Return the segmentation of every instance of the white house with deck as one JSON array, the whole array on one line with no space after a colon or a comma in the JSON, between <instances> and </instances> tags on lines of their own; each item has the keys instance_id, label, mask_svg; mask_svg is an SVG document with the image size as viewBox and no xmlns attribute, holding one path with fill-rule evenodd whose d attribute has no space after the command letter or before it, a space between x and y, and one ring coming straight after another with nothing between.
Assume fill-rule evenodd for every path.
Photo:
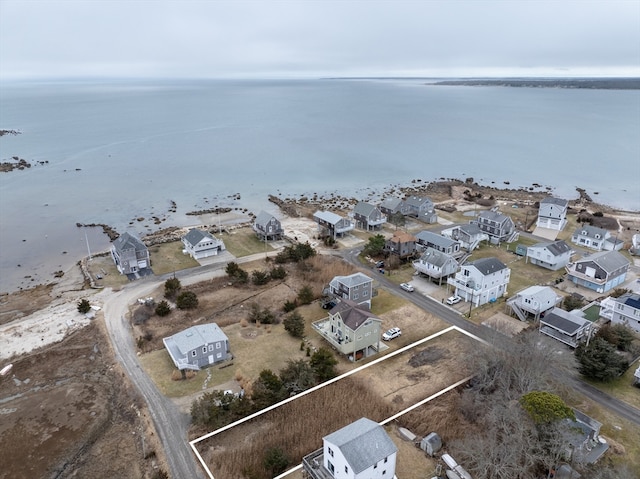
<instances>
[{"instance_id":1,"label":"white house with deck","mask_svg":"<svg viewBox=\"0 0 640 479\"><path fill-rule=\"evenodd\" d=\"M565 267L569 263L574 252L570 246L562 240L550 242L541 242L527 248L526 261L544 268L555 271Z\"/></svg>"},{"instance_id":2,"label":"white house with deck","mask_svg":"<svg viewBox=\"0 0 640 479\"><path fill-rule=\"evenodd\" d=\"M197 260L217 255L226 249L223 241L217 238L209 232L194 228L193 228L181 239L184 246L184 251L196 260Z\"/></svg>"},{"instance_id":3,"label":"white house with deck","mask_svg":"<svg viewBox=\"0 0 640 479\"><path fill-rule=\"evenodd\" d=\"M414 269L419 273L429 277L429 278L436 279L440 282L450 276L456 273L458 269L458 263L451 255L427 246L419 259L413 262Z\"/></svg>"},{"instance_id":4,"label":"white house with deck","mask_svg":"<svg viewBox=\"0 0 640 479\"><path fill-rule=\"evenodd\" d=\"M491 257L484 258L462 265L456 275L447 279L448 284L455 288L455 295L460 296L463 300L471 302L476 307L490 302L494 302L507 294L507 288L510 278L510 270L506 265L496 258Z\"/></svg>"},{"instance_id":5,"label":"white house with deck","mask_svg":"<svg viewBox=\"0 0 640 479\"><path fill-rule=\"evenodd\" d=\"M615 251L622 249L623 243L622 241L611 237L611 233L607 230L589 225L582 225L575 230L572 236L571 241L575 244L597 251Z\"/></svg>"},{"instance_id":6,"label":"white house with deck","mask_svg":"<svg viewBox=\"0 0 640 479\"><path fill-rule=\"evenodd\" d=\"M307 477L313 479L397 479L395 474L398 449L381 425L367 418L362 418L328 435L323 438L323 448L303 457L303 470Z\"/></svg>"},{"instance_id":7,"label":"white house with deck","mask_svg":"<svg viewBox=\"0 0 640 479\"><path fill-rule=\"evenodd\" d=\"M520 320L525 321L530 317L537 320L548 311L559 305L562 301L562 296L557 295L551 287L535 285L527 288L517 293L507 300L507 306Z\"/></svg>"},{"instance_id":8,"label":"white house with deck","mask_svg":"<svg viewBox=\"0 0 640 479\"><path fill-rule=\"evenodd\" d=\"M628 292L616 298L611 297L607 298L601 302L601 308L600 315L605 318L609 319L614 324L621 324L628 327L638 333L640 333L640 294Z\"/></svg>"}]
</instances>

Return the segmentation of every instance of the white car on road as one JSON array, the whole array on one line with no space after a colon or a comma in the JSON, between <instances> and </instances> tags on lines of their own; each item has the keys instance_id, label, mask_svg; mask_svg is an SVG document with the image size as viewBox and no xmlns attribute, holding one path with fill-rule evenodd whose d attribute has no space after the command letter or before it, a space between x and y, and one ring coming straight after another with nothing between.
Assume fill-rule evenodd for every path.
<instances>
[{"instance_id":1,"label":"white car on road","mask_svg":"<svg viewBox=\"0 0 640 479\"><path fill-rule=\"evenodd\" d=\"M408 292L414 292L415 289L414 288L411 284L407 283L402 283L398 286L400 286L400 288Z\"/></svg>"}]
</instances>

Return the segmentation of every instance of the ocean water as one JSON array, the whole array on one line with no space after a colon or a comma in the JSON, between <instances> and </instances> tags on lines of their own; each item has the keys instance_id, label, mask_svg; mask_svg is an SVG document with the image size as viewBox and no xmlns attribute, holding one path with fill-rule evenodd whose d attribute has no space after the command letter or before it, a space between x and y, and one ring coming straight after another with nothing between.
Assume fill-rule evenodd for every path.
<instances>
[{"instance_id":1,"label":"ocean water","mask_svg":"<svg viewBox=\"0 0 640 479\"><path fill-rule=\"evenodd\" d=\"M65 270L87 252L87 242L93 251L107 249L109 240L98 230L76 228L75 223L104 223L140 234L161 227L198 222L186 212L219 206L275 210L267 200L269 194L293 195L335 192L359 197L394 184L408 184L416 177L428 182L442 177L471 177L483 184L510 182L510 187L529 186L535 183L552 187L555 195L569 199L578 196L574 188L583 186L596 201L629 210L640 210L640 91L446 86L436 86L420 80L297 80L289 81L131 81L0 84L0 128L20 130L23 134L0 137L0 160L18 156L34 164L31 169L0 174L0 291L9 291L51 280L53 271ZM156 215L165 221L158 227L147 220ZM169 214L170 201L176 201L178 212Z\"/></svg>"}]
</instances>

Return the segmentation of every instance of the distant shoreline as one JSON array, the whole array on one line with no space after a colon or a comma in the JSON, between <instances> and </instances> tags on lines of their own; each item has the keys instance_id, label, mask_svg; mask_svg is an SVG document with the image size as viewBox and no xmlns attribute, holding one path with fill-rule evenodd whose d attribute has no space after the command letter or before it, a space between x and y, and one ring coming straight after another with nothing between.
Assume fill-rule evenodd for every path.
<instances>
[{"instance_id":1,"label":"distant shoreline","mask_svg":"<svg viewBox=\"0 0 640 479\"><path fill-rule=\"evenodd\" d=\"M640 78L550 78L546 79L522 78L495 78L491 79L462 79L439 81L432 83L428 85L449 86L497 86L531 88L555 88L578 89L630 90L640 90Z\"/></svg>"}]
</instances>

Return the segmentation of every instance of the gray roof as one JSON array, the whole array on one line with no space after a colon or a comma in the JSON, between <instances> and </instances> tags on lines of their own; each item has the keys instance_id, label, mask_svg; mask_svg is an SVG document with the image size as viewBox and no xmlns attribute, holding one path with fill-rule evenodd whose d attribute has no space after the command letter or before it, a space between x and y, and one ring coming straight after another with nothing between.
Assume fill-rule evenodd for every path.
<instances>
[{"instance_id":1,"label":"gray roof","mask_svg":"<svg viewBox=\"0 0 640 479\"><path fill-rule=\"evenodd\" d=\"M254 223L258 225L267 225L272 219L276 219L278 222L277 218L273 215L263 210L257 216Z\"/></svg>"},{"instance_id":2,"label":"gray roof","mask_svg":"<svg viewBox=\"0 0 640 479\"><path fill-rule=\"evenodd\" d=\"M614 300L618 302L632 307L636 309L640 310L640 294L636 293L626 293Z\"/></svg>"},{"instance_id":3,"label":"gray roof","mask_svg":"<svg viewBox=\"0 0 640 479\"><path fill-rule=\"evenodd\" d=\"M383 200L380 206L383 208L390 210L395 210L399 208L402 203L403 200L399 198L395 197L391 197Z\"/></svg>"},{"instance_id":4,"label":"gray roof","mask_svg":"<svg viewBox=\"0 0 640 479\"><path fill-rule=\"evenodd\" d=\"M383 427L367 418L362 418L335 432L324 437L323 439L339 448L352 470L354 474L358 474L395 453L397 453L398 449L389 437Z\"/></svg>"},{"instance_id":5,"label":"gray roof","mask_svg":"<svg viewBox=\"0 0 640 479\"><path fill-rule=\"evenodd\" d=\"M205 238L212 241L216 238L208 232L204 231L194 228L193 228L182 238L185 240L191 245L194 246L196 245Z\"/></svg>"},{"instance_id":6,"label":"gray roof","mask_svg":"<svg viewBox=\"0 0 640 479\"><path fill-rule=\"evenodd\" d=\"M546 302L551 301L555 302L558 296L551 287L545 286L534 285L523 290L518 293L518 296L528 296L537 298L542 303Z\"/></svg>"},{"instance_id":7,"label":"gray roof","mask_svg":"<svg viewBox=\"0 0 640 479\"><path fill-rule=\"evenodd\" d=\"M570 313L558 307L554 307L551 311L546 314L544 318L540 319L540 321L553 327L570 336L572 336L585 325L589 323L589 321L580 316L585 313L579 312L572 312Z\"/></svg>"},{"instance_id":8,"label":"gray roof","mask_svg":"<svg viewBox=\"0 0 640 479\"><path fill-rule=\"evenodd\" d=\"M355 214L359 214L366 217L370 216L373 211L377 209L377 207L369 203L365 202L359 202L354 208L353 213Z\"/></svg>"},{"instance_id":9,"label":"gray roof","mask_svg":"<svg viewBox=\"0 0 640 479\"><path fill-rule=\"evenodd\" d=\"M575 262L580 263L593 262L607 272L610 273L629 265L631 262L623 255L617 251L601 251L603 252L594 253Z\"/></svg>"},{"instance_id":10,"label":"gray roof","mask_svg":"<svg viewBox=\"0 0 640 479\"><path fill-rule=\"evenodd\" d=\"M480 234L484 234L484 232L480 229L478 225L476 224L468 223L470 224L463 224L459 226L459 229L464 232L470 236L474 236Z\"/></svg>"},{"instance_id":11,"label":"gray roof","mask_svg":"<svg viewBox=\"0 0 640 479\"><path fill-rule=\"evenodd\" d=\"M331 280L330 285L337 287L337 284L340 283L345 285L350 288L354 286L374 281L371 278L362 273L358 272L353 274L345 276L336 276Z\"/></svg>"},{"instance_id":12,"label":"gray roof","mask_svg":"<svg viewBox=\"0 0 640 479\"><path fill-rule=\"evenodd\" d=\"M227 337L222 331L216 323L210 323L201 325L193 326L164 339L165 345L169 346L174 345L181 354L185 355L190 351L199 347L221 341L228 341Z\"/></svg>"},{"instance_id":13,"label":"gray roof","mask_svg":"<svg viewBox=\"0 0 640 479\"><path fill-rule=\"evenodd\" d=\"M338 304L331 309L330 314L333 315L340 313L343 323L353 331L355 331L363 325L369 319L380 321L382 320L366 309L362 308L353 301L346 299L342 299Z\"/></svg>"},{"instance_id":14,"label":"gray roof","mask_svg":"<svg viewBox=\"0 0 640 479\"><path fill-rule=\"evenodd\" d=\"M417 239L421 242L434 244L438 246L443 248L447 248L458 243L455 240L448 238L436 233L430 231L424 230L415 235Z\"/></svg>"},{"instance_id":15,"label":"gray roof","mask_svg":"<svg viewBox=\"0 0 640 479\"><path fill-rule=\"evenodd\" d=\"M547 248L549 252L555 256L560 256L568 252L572 251L570 246L566 242L562 240L551 242L545 242L537 243L529 248Z\"/></svg>"},{"instance_id":16,"label":"gray roof","mask_svg":"<svg viewBox=\"0 0 640 479\"><path fill-rule=\"evenodd\" d=\"M606 229L596 227L589 225L584 225L579 227L575 230L574 235L585 236L591 238L598 239L595 237L599 235L599 239L604 239L608 232Z\"/></svg>"},{"instance_id":17,"label":"gray roof","mask_svg":"<svg viewBox=\"0 0 640 479\"><path fill-rule=\"evenodd\" d=\"M127 232L126 232L121 235L115 240L114 239L113 245L117 251L123 251L133 249L136 251L145 251L148 249L141 240Z\"/></svg>"},{"instance_id":18,"label":"gray roof","mask_svg":"<svg viewBox=\"0 0 640 479\"><path fill-rule=\"evenodd\" d=\"M404 201L406 205L412 206L418 208L424 205L424 204L428 205L432 207L433 203L428 197L424 197L413 196L406 198Z\"/></svg>"},{"instance_id":19,"label":"gray roof","mask_svg":"<svg viewBox=\"0 0 640 479\"><path fill-rule=\"evenodd\" d=\"M420 257L420 261L440 268L444 266L447 262L451 260L455 262L455 259L450 255L446 253L437 250L431 247L427 247L424 252Z\"/></svg>"},{"instance_id":20,"label":"gray roof","mask_svg":"<svg viewBox=\"0 0 640 479\"><path fill-rule=\"evenodd\" d=\"M502 270L506 268L506 265L496 258L491 257L479 259L468 264L474 266L485 276Z\"/></svg>"},{"instance_id":21,"label":"gray roof","mask_svg":"<svg viewBox=\"0 0 640 479\"><path fill-rule=\"evenodd\" d=\"M488 210L484 210L479 213L478 216L498 223L504 223L508 221L512 221L510 217L498 211Z\"/></svg>"},{"instance_id":22,"label":"gray roof","mask_svg":"<svg viewBox=\"0 0 640 479\"><path fill-rule=\"evenodd\" d=\"M543 204L551 204L563 207L567 207L568 205L568 200L552 197L547 197L540 201L541 206Z\"/></svg>"},{"instance_id":23,"label":"gray roof","mask_svg":"<svg viewBox=\"0 0 640 479\"><path fill-rule=\"evenodd\" d=\"M326 211L318 211L314 213L314 217L334 225L338 224L343 218L339 215L332 212Z\"/></svg>"}]
</instances>

